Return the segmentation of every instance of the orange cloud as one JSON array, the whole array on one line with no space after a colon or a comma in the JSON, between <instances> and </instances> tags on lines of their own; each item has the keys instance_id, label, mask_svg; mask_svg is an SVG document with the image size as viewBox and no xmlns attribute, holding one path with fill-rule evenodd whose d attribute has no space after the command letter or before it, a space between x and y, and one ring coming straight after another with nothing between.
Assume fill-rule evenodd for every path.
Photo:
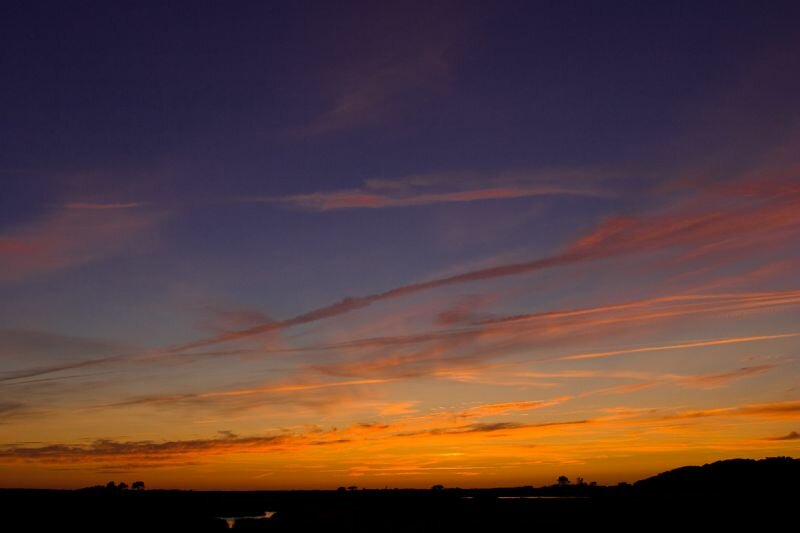
<instances>
[{"instance_id":1,"label":"orange cloud","mask_svg":"<svg viewBox=\"0 0 800 533\"><path fill-rule=\"evenodd\" d=\"M474 372L444 371L438 372L434 375L440 378L473 383L481 383L505 386L525 385L530 386L538 382L525 381L525 379L578 379L582 380L611 379L636 380L635 382L581 392L580 396L587 396L595 394L625 394L659 385L669 384L700 388L716 388L724 386L732 382L765 373L777 366L770 364L739 368L724 372L694 375L632 371L600 370L567 370L547 372L522 370L508 371L500 368L500 372L492 372L491 369L479 368ZM548 385L554 386L558 383L553 382Z\"/></svg>"},{"instance_id":2,"label":"orange cloud","mask_svg":"<svg viewBox=\"0 0 800 533\"><path fill-rule=\"evenodd\" d=\"M481 417L510 412L523 411L527 411L549 407L561 404L572 399L570 395L546 400L539 400L510 402L490 404L486 404L463 411L456 415L460 417Z\"/></svg>"},{"instance_id":3,"label":"orange cloud","mask_svg":"<svg viewBox=\"0 0 800 533\"><path fill-rule=\"evenodd\" d=\"M749 342L773 340L795 337L800 336L800 333L789 333L785 334L756 336L732 338L693 342L670 345L656 346L600 352L585 353L559 357L562 360L575 360L596 358L613 356L626 354L685 349Z\"/></svg>"},{"instance_id":4,"label":"orange cloud","mask_svg":"<svg viewBox=\"0 0 800 533\"><path fill-rule=\"evenodd\" d=\"M702 418L711 417L747 417L752 416L764 419L800 419L800 401L785 401L783 402L770 402L751 404L735 407L726 407L711 409L691 411L687 411L664 417L665 420Z\"/></svg>"},{"instance_id":5,"label":"orange cloud","mask_svg":"<svg viewBox=\"0 0 800 533\"><path fill-rule=\"evenodd\" d=\"M107 439L99 439L88 445L70 444L55 444L36 447L10 446L0 449L0 459L4 462L83 463L111 463L138 461L143 466L171 463L180 458L248 452L258 452L289 447L300 441L309 445L309 440L285 435L274 435L259 437L239 437L235 435L225 435L219 438L160 442L148 441L118 441Z\"/></svg>"},{"instance_id":6,"label":"orange cloud","mask_svg":"<svg viewBox=\"0 0 800 533\"><path fill-rule=\"evenodd\" d=\"M365 379L329 382L280 384L264 387L221 391L205 392L170 395L160 395L134 399L105 407L115 407L151 404L167 404L211 399L244 397L248 396L278 394L345 387L352 387L362 385L369 385L386 383L392 381L388 379L379 379Z\"/></svg>"},{"instance_id":7,"label":"orange cloud","mask_svg":"<svg viewBox=\"0 0 800 533\"><path fill-rule=\"evenodd\" d=\"M0 447L0 464L23 463L97 465L108 467L155 468L210 461L224 461L226 457L247 454L258 460L282 461L285 469L290 466L288 457L314 457L315 468L342 468L349 459L365 472L374 468L409 472L415 466L437 469L465 469L482 467L480 457L487 458L486 468L503 468L497 454L511 454L537 438L537 457L559 457L561 461L575 461L590 454L649 453L684 450L687 439L724 449L751 449L757 442L741 442L741 438L720 433L711 438L708 424L700 425L692 421L713 418L746 418L761 423L772 421L797 420L800 416L800 402L788 401L749 404L693 410L668 411L657 409L611 409L609 415L589 418L527 422L516 420L464 422L461 410L404 417L387 423L354 424L341 429L308 427L301 431L280 430L266 435L240 436L230 432L220 432L217 437L166 441L98 439L90 443L53 443L38 445L15 444ZM509 402L505 404L487 404L473 409L479 416L527 410L526 402ZM437 455L450 462L423 461L419 451L434 448L445 451ZM362 450L369 450L375 460L365 462ZM649 431L646 443L636 436L640 431ZM771 439L776 442L794 440L793 435ZM325 453L330 447L336 447L336 456ZM574 443L573 447L564 448L565 443ZM491 435L491 446L485 439ZM557 438L557 445L548 443ZM555 398L555 402L567 399Z\"/></svg>"},{"instance_id":8,"label":"orange cloud","mask_svg":"<svg viewBox=\"0 0 800 533\"><path fill-rule=\"evenodd\" d=\"M694 376L683 376L676 378L679 382L688 386L704 388L716 388L727 384L733 381L761 374L775 367L772 365L760 365L758 366L740 368L732 371Z\"/></svg>"},{"instance_id":9,"label":"orange cloud","mask_svg":"<svg viewBox=\"0 0 800 533\"><path fill-rule=\"evenodd\" d=\"M800 440L800 433L796 432L797 431L793 431L785 435L776 437L769 438L766 440L779 441L783 441Z\"/></svg>"}]
</instances>

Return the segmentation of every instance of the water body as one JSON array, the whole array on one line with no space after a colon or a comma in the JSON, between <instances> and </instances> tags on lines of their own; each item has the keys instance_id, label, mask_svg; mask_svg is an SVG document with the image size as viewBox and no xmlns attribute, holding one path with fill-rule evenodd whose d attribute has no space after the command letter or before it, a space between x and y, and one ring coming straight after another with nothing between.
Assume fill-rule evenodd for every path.
<instances>
[{"instance_id":1,"label":"water body","mask_svg":"<svg viewBox=\"0 0 800 533\"><path fill-rule=\"evenodd\" d=\"M550 500L558 500L581 499L589 499L589 496L499 496L498 499L527 499Z\"/></svg>"},{"instance_id":2,"label":"water body","mask_svg":"<svg viewBox=\"0 0 800 533\"><path fill-rule=\"evenodd\" d=\"M559 500L582 499L588 499L591 497L585 496L498 496L497 499L506 500L533 499L531 500ZM462 496L461 499L473 499L473 496Z\"/></svg>"},{"instance_id":3,"label":"water body","mask_svg":"<svg viewBox=\"0 0 800 533\"><path fill-rule=\"evenodd\" d=\"M225 517L217 517L220 519L225 520L229 529L234 527L236 520L242 519L268 519L272 517L276 512L266 511L263 515L255 516L247 516Z\"/></svg>"}]
</instances>

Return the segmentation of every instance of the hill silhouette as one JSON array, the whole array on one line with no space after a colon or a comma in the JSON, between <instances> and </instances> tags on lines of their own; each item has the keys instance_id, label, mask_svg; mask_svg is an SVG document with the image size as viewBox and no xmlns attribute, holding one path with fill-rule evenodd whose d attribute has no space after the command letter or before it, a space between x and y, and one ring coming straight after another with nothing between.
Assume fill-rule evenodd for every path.
<instances>
[{"instance_id":1,"label":"hill silhouette","mask_svg":"<svg viewBox=\"0 0 800 533\"><path fill-rule=\"evenodd\" d=\"M800 461L785 456L759 460L736 459L674 469L628 485L602 486L561 479L551 486L478 489L448 488L438 485L430 489L407 489L315 491L192 491L132 489L115 483L78 490L42 490L0 489L0 505L5 510L2 530L16 532L73 530L77 532L218 532L230 529L275 532L338 532L347 533L386 532L390 533L534 531L548 529L571 531L604 528L624 530L700 527L716 530L725 527L749 527L759 530L794 522L800 483Z\"/></svg>"},{"instance_id":2,"label":"hill silhouette","mask_svg":"<svg viewBox=\"0 0 800 533\"><path fill-rule=\"evenodd\" d=\"M736 459L719 461L701 466L687 466L664 472L650 478L638 481L633 485L636 489L649 492L674 492L679 491L684 493L705 492L711 490L728 494L743 491L778 491L795 489L800 481L800 461L789 457L773 457L760 460L746 459Z\"/></svg>"}]
</instances>

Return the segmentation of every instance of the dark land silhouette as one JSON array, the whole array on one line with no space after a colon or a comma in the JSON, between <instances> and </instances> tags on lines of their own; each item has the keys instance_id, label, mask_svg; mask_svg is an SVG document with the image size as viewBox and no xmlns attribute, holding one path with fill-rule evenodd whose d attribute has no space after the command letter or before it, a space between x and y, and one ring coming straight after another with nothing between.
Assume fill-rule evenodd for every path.
<instances>
[{"instance_id":1,"label":"dark land silhouette","mask_svg":"<svg viewBox=\"0 0 800 533\"><path fill-rule=\"evenodd\" d=\"M458 489L437 485L429 489L399 489L365 490L353 486L332 491L202 491L146 490L144 482L137 481L129 488L121 483L76 490L0 489L3 530L10 533L34 531L123 532L183 531L199 533L229 530L229 521L235 530L283 532L478 532L626 530L708 529L713 531L733 527L762 531L774 527L794 529L797 523L797 507L800 500L800 459L777 457L760 460L736 459L674 469L634 483L606 487L560 476L551 486L480 489ZM275 513L269 518L262 518L266 512Z\"/></svg>"}]
</instances>

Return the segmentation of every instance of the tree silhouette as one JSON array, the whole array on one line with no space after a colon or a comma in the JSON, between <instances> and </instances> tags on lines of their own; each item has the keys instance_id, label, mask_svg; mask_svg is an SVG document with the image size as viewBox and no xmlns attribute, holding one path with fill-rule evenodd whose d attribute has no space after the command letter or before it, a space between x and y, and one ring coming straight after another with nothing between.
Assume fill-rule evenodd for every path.
<instances>
[{"instance_id":1,"label":"tree silhouette","mask_svg":"<svg viewBox=\"0 0 800 533\"><path fill-rule=\"evenodd\" d=\"M117 488L117 487L114 481L109 481L106 486L106 489L109 490L116 490Z\"/></svg>"},{"instance_id":2,"label":"tree silhouette","mask_svg":"<svg viewBox=\"0 0 800 533\"><path fill-rule=\"evenodd\" d=\"M135 481L132 485L131 489L139 491L144 490L145 486L144 482L142 481Z\"/></svg>"},{"instance_id":3,"label":"tree silhouette","mask_svg":"<svg viewBox=\"0 0 800 533\"><path fill-rule=\"evenodd\" d=\"M557 482L559 486L566 486L570 484L570 482L569 478L563 475L558 477Z\"/></svg>"}]
</instances>

